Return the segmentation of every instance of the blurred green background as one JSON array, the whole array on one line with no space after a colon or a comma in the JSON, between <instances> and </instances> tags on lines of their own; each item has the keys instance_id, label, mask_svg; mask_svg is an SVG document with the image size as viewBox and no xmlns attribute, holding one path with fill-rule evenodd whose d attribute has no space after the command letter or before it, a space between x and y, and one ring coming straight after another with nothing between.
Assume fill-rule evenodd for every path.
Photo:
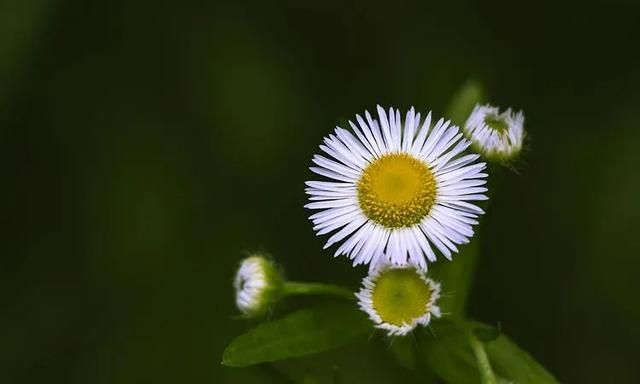
<instances>
[{"instance_id":1,"label":"blurred green background","mask_svg":"<svg viewBox=\"0 0 640 384\"><path fill-rule=\"evenodd\" d=\"M268 250L292 278L335 282L356 288L365 269L353 269L345 258L333 259L314 235L304 209L303 182L312 176L307 167L322 138L339 122L378 104L443 113L450 96L469 78L483 82L493 103L524 109L530 139L525 160L518 166L519 174L507 174L487 216L480 263L470 302L470 314L483 321L495 323L565 383L640 383L640 279L640 176L640 8L636 2L609 2L605 5L547 3L412 2L339 2L93 1L0 0L0 127L4 236L0 269L0 383L94 383L259 382L260 375L220 366L222 348L250 324L237 318L230 281L238 262L248 250ZM349 364L349 352L325 356L331 365ZM375 363L364 361L352 368L367 371ZM380 382L392 382L391 377L377 376Z\"/></svg>"}]
</instances>

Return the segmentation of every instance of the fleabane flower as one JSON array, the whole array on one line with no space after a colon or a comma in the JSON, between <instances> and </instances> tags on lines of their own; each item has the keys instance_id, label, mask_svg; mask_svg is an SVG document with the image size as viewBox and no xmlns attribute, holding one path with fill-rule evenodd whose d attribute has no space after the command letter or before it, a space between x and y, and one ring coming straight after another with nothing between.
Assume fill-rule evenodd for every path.
<instances>
[{"instance_id":1,"label":"fleabane flower","mask_svg":"<svg viewBox=\"0 0 640 384\"><path fill-rule=\"evenodd\" d=\"M363 287L356 295L359 307L366 312L377 328L386 330L390 336L404 336L419 325L424 326L428 325L432 316L441 317L441 312L436 303L440 295L440 285L432 280L426 277L424 272L413 267L399 267L386 265L379 268L370 273L363 281Z\"/></svg>"},{"instance_id":2,"label":"fleabane flower","mask_svg":"<svg viewBox=\"0 0 640 384\"><path fill-rule=\"evenodd\" d=\"M519 155L522 148L525 133L524 130L524 116L521 111L514 113L510 108L501 113L498 108L488 104L484 105L476 105L464 126L463 131L468 139L472 141L474 149L483 155L484 158L493 162L508 162L515 159Z\"/></svg>"},{"instance_id":3,"label":"fleabane flower","mask_svg":"<svg viewBox=\"0 0 640 384\"><path fill-rule=\"evenodd\" d=\"M279 300L282 294L283 280L273 263L261 256L251 256L242 261L234 279L234 285L236 296L236 305L241 312L248 317L257 317L265 314L273 304Z\"/></svg>"},{"instance_id":4,"label":"fleabane flower","mask_svg":"<svg viewBox=\"0 0 640 384\"><path fill-rule=\"evenodd\" d=\"M431 112L421 121L421 115L410 108L403 122L399 111L391 108L387 112L378 105L378 120L365 111L364 118L356 114L357 125L350 121L351 131L336 126L335 133L325 138L320 148L325 154L314 155L311 171L328 179L320 181L308 181L306 191L311 202L304 207L319 211L310 217L318 236L334 232L326 243L325 249L335 243L341 243L334 255L346 255L353 260L354 265L388 263L399 265L415 265L425 270L428 262L436 261L434 247L450 260L458 245L467 243L474 234L472 226L478 223L477 218L484 210L470 202L487 199L485 164L475 162L481 155L464 153L470 145L457 127L442 119L432 125Z\"/></svg>"}]
</instances>

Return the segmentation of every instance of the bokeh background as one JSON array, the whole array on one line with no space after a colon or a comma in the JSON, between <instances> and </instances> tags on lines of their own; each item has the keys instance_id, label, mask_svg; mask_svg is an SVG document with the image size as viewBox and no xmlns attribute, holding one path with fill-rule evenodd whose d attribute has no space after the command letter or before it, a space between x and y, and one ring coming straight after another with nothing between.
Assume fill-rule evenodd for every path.
<instances>
[{"instance_id":1,"label":"bokeh background","mask_svg":"<svg viewBox=\"0 0 640 384\"><path fill-rule=\"evenodd\" d=\"M312 176L307 169L321 139L339 122L379 103L443 114L451 95L470 78L483 83L492 103L524 109L530 138L525 159L502 180L502 188L492 202L483 233L481 259L470 302L470 313L479 320L501 324L502 329L565 383L640 383L640 278L640 171L640 7L634 1L613 1L598 5L536 2L529 4L462 1L385 3L373 1L276 2L198 1L88 1L5 0L0 2L0 130L4 234L0 262L0 383L177 383L252 382L246 372L220 366L222 348L250 324L239 319L233 305L231 282L235 267L248 250L269 251L291 278L330 281L356 287L365 270L353 270L344 258L333 259L314 235L304 209L303 182Z\"/></svg>"}]
</instances>

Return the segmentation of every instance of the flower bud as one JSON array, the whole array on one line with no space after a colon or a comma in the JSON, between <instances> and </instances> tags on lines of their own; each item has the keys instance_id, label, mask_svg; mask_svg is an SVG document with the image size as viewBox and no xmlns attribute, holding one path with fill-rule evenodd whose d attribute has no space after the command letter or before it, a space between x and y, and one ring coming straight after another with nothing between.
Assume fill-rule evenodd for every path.
<instances>
[{"instance_id":1,"label":"flower bud","mask_svg":"<svg viewBox=\"0 0 640 384\"><path fill-rule=\"evenodd\" d=\"M463 127L463 131L465 135L472 143L472 148L482 155L487 161L501 163L507 163L517 158L521 151L525 134L524 129L524 116L522 111L515 113L509 108L501 114L498 108L488 105L476 105Z\"/></svg>"},{"instance_id":2,"label":"flower bud","mask_svg":"<svg viewBox=\"0 0 640 384\"><path fill-rule=\"evenodd\" d=\"M264 257L257 255L246 258L242 261L235 277L234 284L236 295L236 305L241 312L248 317L258 317L263 315L282 297L282 291L283 281L281 276L273 263Z\"/></svg>"}]
</instances>

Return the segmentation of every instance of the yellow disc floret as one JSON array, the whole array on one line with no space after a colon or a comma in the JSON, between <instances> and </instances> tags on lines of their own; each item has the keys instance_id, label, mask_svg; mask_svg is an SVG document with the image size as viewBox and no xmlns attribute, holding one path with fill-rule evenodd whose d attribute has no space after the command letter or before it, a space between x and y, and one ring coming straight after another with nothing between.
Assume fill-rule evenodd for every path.
<instances>
[{"instance_id":1,"label":"yellow disc floret","mask_svg":"<svg viewBox=\"0 0 640 384\"><path fill-rule=\"evenodd\" d=\"M372 296L372 301L374 309L383 322L398 326L409 324L428 313L432 292L428 283L412 268L404 269L390 269L382 273L377 280Z\"/></svg>"},{"instance_id":2,"label":"yellow disc floret","mask_svg":"<svg viewBox=\"0 0 640 384\"><path fill-rule=\"evenodd\" d=\"M436 194L436 182L433 173L425 163L407 154L399 153L386 155L376 160L366 167L361 178L358 183L358 196L359 204L365 215L375 222L389 228L396 228L412 226L420 222L429 212L435 200Z\"/></svg>"}]
</instances>

